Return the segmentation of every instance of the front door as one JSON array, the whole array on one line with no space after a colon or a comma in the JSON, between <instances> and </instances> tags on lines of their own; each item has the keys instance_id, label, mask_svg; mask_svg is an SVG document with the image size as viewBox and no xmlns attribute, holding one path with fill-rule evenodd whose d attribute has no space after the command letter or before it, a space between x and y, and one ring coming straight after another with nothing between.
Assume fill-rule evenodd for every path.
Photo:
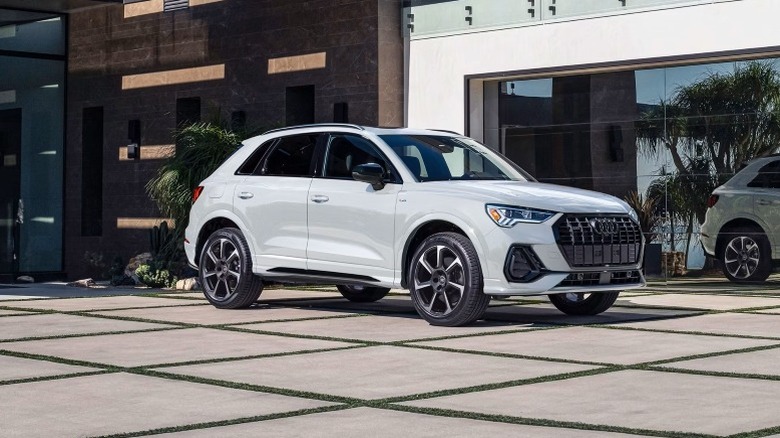
<instances>
[{"instance_id":1,"label":"front door","mask_svg":"<svg viewBox=\"0 0 780 438\"><path fill-rule=\"evenodd\" d=\"M398 194L403 187L387 161L372 142L358 135L346 134L337 134L330 137L324 165L320 172L320 177L313 180L309 191L308 224L309 234L307 252L309 270L364 276L390 283L394 280L395 213ZM377 163L388 169L387 184L380 190L374 190L370 184L353 180L352 171L358 164Z\"/></svg>"},{"instance_id":2,"label":"front door","mask_svg":"<svg viewBox=\"0 0 780 438\"><path fill-rule=\"evenodd\" d=\"M21 155L21 109L16 109L0 111L0 274L11 274L18 271L18 228L17 219L20 195Z\"/></svg>"}]
</instances>

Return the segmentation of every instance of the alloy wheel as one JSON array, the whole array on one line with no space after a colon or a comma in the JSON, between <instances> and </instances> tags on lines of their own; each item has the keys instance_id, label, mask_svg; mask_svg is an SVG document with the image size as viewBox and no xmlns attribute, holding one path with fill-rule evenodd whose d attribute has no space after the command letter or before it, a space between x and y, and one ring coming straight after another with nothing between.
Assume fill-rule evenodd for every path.
<instances>
[{"instance_id":1,"label":"alloy wheel","mask_svg":"<svg viewBox=\"0 0 780 438\"><path fill-rule=\"evenodd\" d=\"M235 245L231 240L224 238L220 238L205 249L206 258L203 268L204 290L209 297L216 301L224 301L228 299L236 292L241 276L241 258L238 250Z\"/></svg>"},{"instance_id":2,"label":"alloy wheel","mask_svg":"<svg viewBox=\"0 0 780 438\"><path fill-rule=\"evenodd\" d=\"M760 260L760 249L758 244L751 237L745 236L740 236L731 240L726 247L724 257L724 263L726 268L730 275L737 279L742 280L750 278L755 273L759 266Z\"/></svg>"},{"instance_id":3,"label":"alloy wheel","mask_svg":"<svg viewBox=\"0 0 780 438\"><path fill-rule=\"evenodd\" d=\"M463 265L460 258L452 249L442 245L436 245L423 252L417 262L414 279L414 290L419 297L421 306L425 312L434 317L442 317L450 314L460 302L463 297L466 281Z\"/></svg>"}]
</instances>

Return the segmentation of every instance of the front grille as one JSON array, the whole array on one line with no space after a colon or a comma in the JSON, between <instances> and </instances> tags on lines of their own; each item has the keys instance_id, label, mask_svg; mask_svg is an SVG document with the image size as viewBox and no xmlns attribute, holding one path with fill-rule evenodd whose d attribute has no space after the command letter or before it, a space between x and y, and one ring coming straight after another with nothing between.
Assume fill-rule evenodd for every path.
<instances>
[{"instance_id":1,"label":"front grille","mask_svg":"<svg viewBox=\"0 0 780 438\"><path fill-rule=\"evenodd\" d=\"M642 235L640 227L627 216L615 215L565 215L556 224L557 242L567 261L571 267L585 267L634 265L638 263L641 255Z\"/></svg>"},{"instance_id":2,"label":"front grille","mask_svg":"<svg viewBox=\"0 0 780 438\"><path fill-rule=\"evenodd\" d=\"M566 277L557 287L574 287L587 286L610 285L633 284L637 284L641 283L641 276L640 271L632 271L602 272L595 272L573 273Z\"/></svg>"}]
</instances>

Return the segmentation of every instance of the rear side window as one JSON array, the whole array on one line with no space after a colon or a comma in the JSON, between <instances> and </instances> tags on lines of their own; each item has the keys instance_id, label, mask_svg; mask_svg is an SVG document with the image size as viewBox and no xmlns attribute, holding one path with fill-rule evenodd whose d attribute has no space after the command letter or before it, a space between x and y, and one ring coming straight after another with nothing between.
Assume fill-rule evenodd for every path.
<instances>
[{"instance_id":1,"label":"rear side window","mask_svg":"<svg viewBox=\"0 0 780 438\"><path fill-rule=\"evenodd\" d=\"M276 144L272 146L260 169L256 174L271 176L313 177L313 172L312 160L315 154L316 145L319 134L304 134L281 138Z\"/></svg>"},{"instance_id":2,"label":"rear side window","mask_svg":"<svg viewBox=\"0 0 780 438\"><path fill-rule=\"evenodd\" d=\"M270 147L277 139L273 139L262 144L258 147L256 149L244 163L240 166L236 172L237 175L252 175L258 170L258 166L261 160Z\"/></svg>"},{"instance_id":3,"label":"rear side window","mask_svg":"<svg viewBox=\"0 0 780 438\"><path fill-rule=\"evenodd\" d=\"M750 187L780 189L780 160L777 160L766 165L759 170L758 174L747 186Z\"/></svg>"}]
</instances>

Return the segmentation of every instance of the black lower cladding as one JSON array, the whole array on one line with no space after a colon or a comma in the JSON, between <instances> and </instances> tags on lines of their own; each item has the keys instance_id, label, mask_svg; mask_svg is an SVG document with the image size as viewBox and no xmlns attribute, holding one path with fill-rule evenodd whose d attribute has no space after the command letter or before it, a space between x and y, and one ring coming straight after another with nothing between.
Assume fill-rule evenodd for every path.
<instances>
[{"instance_id":1,"label":"black lower cladding","mask_svg":"<svg viewBox=\"0 0 780 438\"><path fill-rule=\"evenodd\" d=\"M637 265L641 258L642 236L640 227L628 215L565 215L556 223L555 230L557 243L567 261L571 267L593 267L606 266Z\"/></svg>"},{"instance_id":2,"label":"black lower cladding","mask_svg":"<svg viewBox=\"0 0 780 438\"><path fill-rule=\"evenodd\" d=\"M561 282L557 287L573 287L588 286L611 285L623 285L640 284L642 280L640 271L635 270L629 271L616 271L610 272L606 271L598 272L592 272L572 273Z\"/></svg>"},{"instance_id":3,"label":"black lower cladding","mask_svg":"<svg viewBox=\"0 0 780 438\"><path fill-rule=\"evenodd\" d=\"M546 269L532 248L524 246L514 246L510 248L505 264L505 275L508 281L518 283L527 283L535 280L544 275Z\"/></svg>"}]
</instances>

